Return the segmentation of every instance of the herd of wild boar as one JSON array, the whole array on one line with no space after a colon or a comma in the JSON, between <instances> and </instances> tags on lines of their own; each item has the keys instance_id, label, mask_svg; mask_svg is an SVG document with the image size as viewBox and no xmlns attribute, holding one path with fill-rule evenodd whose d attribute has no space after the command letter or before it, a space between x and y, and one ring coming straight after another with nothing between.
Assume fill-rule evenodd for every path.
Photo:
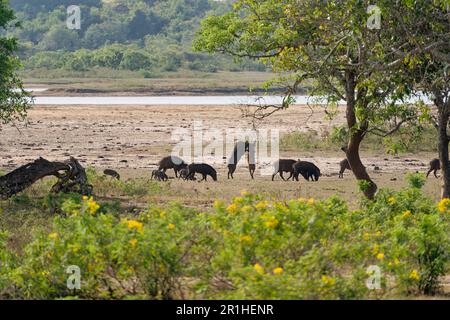
<instances>
[{"instance_id":1,"label":"herd of wild boar","mask_svg":"<svg viewBox=\"0 0 450 320\"><path fill-rule=\"evenodd\" d=\"M201 181L207 181L208 175L215 181L217 181L217 172L211 165L204 163L196 163L188 164L180 158L176 156L167 156L160 160L158 164L158 169L152 171L151 180L166 181L170 178L166 174L166 170L173 169L176 178L180 179L193 181L197 180L196 174L201 175ZM273 163L273 167L272 182L278 173L284 181L288 180L299 181L300 174L306 181L318 181L321 175L321 171L315 164L305 161L289 159L280 159ZM256 169L255 160L255 151L256 143L242 142L237 142L232 153L227 162L228 172L228 179L233 179L238 163L244 154L246 154L249 172L252 179L254 179L254 174ZM433 159L429 164L429 170L426 176L428 177L431 171L437 179L437 171L440 170L440 163L439 159ZM346 170L351 170L351 166L346 158L339 163L340 167L338 178L343 178L343 175ZM120 176L116 171L109 169L105 169L104 174L120 180ZM289 174L286 180L283 173Z\"/></svg>"}]
</instances>

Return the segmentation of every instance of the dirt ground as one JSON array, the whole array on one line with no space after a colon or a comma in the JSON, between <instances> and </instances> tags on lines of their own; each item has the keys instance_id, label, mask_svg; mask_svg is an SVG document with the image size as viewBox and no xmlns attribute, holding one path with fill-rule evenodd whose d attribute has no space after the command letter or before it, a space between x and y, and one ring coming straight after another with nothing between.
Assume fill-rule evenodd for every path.
<instances>
[{"instance_id":1,"label":"dirt ground","mask_svg":"<svg viewBox=\"0 0 450 320\"><path fill-rule=\"evenodd\" d=\"M71 156L78 158L84 165L102 169L109 168L118 170L124 178L135 177L148 179L158 160L170 153L175 143L170 137L175 129L188 129L193 127L194 121L201 121L204 129L251 129L251 120L242 118L239 108L231 106L93 106L36 106L29 112L28 125L2 126L0 146L0 167L5 173L40 156L53 160L64 160ZM309 197L321 198L336 194L355 202L359 197L355 182L351 172L347 172L344 179L338 179L339 161L343 159L343 154L337 145L335 151L326 152L281 153L281 157L313 161L320 167L323 175L319 182L283 182L278 176L274 183L269 176L261 176L260 172L256 171L256 180L251 181L244 160L238 168L234 181L227 181L225 161L215 165L219 172L219 183L210 183L185 182L171 179L169 183L171 191L166 200L180 200L188 204L192 202L199 204L211 202L215 198L227 198L236 194L243 189L251 191L265 192L280 198ZM404 174L419 171L426 171L429 160L436 156L432 154L409 154L396 157L383 154L362 153L363 161L379 186L398 189L406 185ZM263 129L279 129L281 134L294 130L316 130L319 134L344 121L343 113L332 121L325 120L322 110L317 110L312 114L307 106L296 105L285 111L277 113L257 127ZM439 180L430 177L425 187L426 192L437 199L439 194Z\"/></svg>"}]
</instances>

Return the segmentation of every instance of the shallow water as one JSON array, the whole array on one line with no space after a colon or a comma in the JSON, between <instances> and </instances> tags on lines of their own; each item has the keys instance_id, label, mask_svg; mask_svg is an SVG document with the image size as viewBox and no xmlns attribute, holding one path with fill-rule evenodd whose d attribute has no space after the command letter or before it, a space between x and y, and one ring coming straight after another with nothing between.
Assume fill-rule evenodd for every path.
<instances>
[{"instance_id":1,"label":"shallow water","mask_svg":"<svg viewBox=\"0 0 450 320\"><path fill-rule=\"evenodd\" d=\"M100 96L81 96L79 97L35 97L35 104L38 105L229 105L252 104L281 104L283 97L279 96L267 96L263 97L253 96L129 96L125 97L121 96L110 97ZM312 99L307 96L296 96L296 103L301 104L306 104L309 100L312 104Z\"/></svg>"},{"instance_id":2,"label":"shallow water","mask_svg":"<svg viewBox=\"0 0 450 320\"><path fill-rule=\"evenodd\" d=\"M266 105L271 104L280 105L283 100L283 96L191 96L81 96L61 97L53 96L49 97L34 97L34 104L39 105L260 105ZM312 96L294 96L295 104L326 104L326 100ZM421 98L428 104L433 102L429 98L422 96ZM408 100L408 102L414 102L420 99L416 97ZM47 89L33 89L33 92L42 92ZM339 104L345 104L345 101L340 101Z\"/></svg>"}]
</instances>

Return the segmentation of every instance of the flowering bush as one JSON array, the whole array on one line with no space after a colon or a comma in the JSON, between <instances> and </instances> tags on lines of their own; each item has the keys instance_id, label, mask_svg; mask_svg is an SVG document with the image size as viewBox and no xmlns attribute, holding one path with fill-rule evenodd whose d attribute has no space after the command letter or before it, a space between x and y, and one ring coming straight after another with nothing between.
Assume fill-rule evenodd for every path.
<instances>
[{"instance_id":1,"label":"flowering bush","mask_svg":"<svg viewBox=\"0 0 450 320\"><path fill-rule=\"evenodd\" d=\"M138 217L118 218L114 215L101 213L101 206L91 198L84 197L79 203L68 201L62 206L67 216L55 217L51 233L38 233L27 247L19 267L11 273L11 279L17 289L13 297L30 298L55 298L72 296L95 299L135 297L158 298L170 298L179 285L180 276L184 268L183 259L190 247L181 245L191 230L184 225L183 215L191 211L167 208L166 212L152 209ZM66 269L70 266L77 266L81 271L81 290L70 289L67 285L68 274Z\"/></svg>"},{"instance_id":2,"label":"flowering bush","mask_svg":"<svg viewBox=\"0 0 450 320\"><path fill-rule=\"evenodd\" d=\"M71 297L101 299L142 298L160 299L175 298L288 299L345 299L382 298L412 294L433 294L439 290L439 279L448 272L450 241L449 236L450 202L447 198L437 204L424 196L417 187L396 192L381 190L374 201L363 201L359 209L351 210L338 196L322 201L311 199L294 199L287 201L279 201L244 191L230 202L215 201L213 208L207 212L200 212L172 203L163 208L151 206L137 216L111 214L109 208L96 202L94 198L67 195L61 206L63 214L53 218L53 224L48 230L35 233L21 255L13 254L6 244L7 234L0 234L0 298L64 298ZM69 266L77 266L81 273L81 285L79 289L67 286ZM373 280L379 274L379 286L367 286Z\"/></svg>"},{"instance_id":3,"label":"flowering bush","mask_svg":"<svg viewBox=\"0 0 450 320\"><path fill-rule=\"evenodd\" d=\"M333 299L337 298L348 299L391 296L399 294L417 293L432 294L439 289L439 277L445 274L449 260L449 226L448 201L443 199L438 208L415 187L397 193L382 191L375 201L365 202L360 210L351 211L343 201L334 197L324 201L301 199L286 202L268 201L257 195L251 195L235 198L231 204L215 202L215 213L202 223L211 225L215 256L211 260L209 276L204 282L205 292L209 292L211 297L265 299ZM371 275L368 270L371 265L381 269L380 290L369 290L365 283Z\"/></svg>"}]
</instances>

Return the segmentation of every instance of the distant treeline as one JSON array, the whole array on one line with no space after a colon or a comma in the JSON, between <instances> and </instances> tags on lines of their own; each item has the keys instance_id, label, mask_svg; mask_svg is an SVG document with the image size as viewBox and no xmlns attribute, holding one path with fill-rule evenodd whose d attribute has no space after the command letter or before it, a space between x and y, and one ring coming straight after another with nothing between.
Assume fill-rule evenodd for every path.
<instances>
[{"instance_id":1,"label":"distant treeline","mask_svg":"<svg viewBox=\"0 0 450 320\"><path fill-rule=\"evenodd\" d=\"M67 7L75 3L71 0L9 0L21 25L11 33L21 40L21 54L26 69L65 69L75 71L85 71L96 67L137 71L141 70L144 74L156 71L175 71L185 69L208 72L215 72L219 70L236 71L262 71L266 69L264 65L245 59L238 61L222 56L211 56L193 51L191 46L192 38L202 18L211 13L219 14L225 12L233 1L195 0L81 0L74 1L81 9L81 30L70 30L66 25Z\"/></svg>"}]
</instances>

